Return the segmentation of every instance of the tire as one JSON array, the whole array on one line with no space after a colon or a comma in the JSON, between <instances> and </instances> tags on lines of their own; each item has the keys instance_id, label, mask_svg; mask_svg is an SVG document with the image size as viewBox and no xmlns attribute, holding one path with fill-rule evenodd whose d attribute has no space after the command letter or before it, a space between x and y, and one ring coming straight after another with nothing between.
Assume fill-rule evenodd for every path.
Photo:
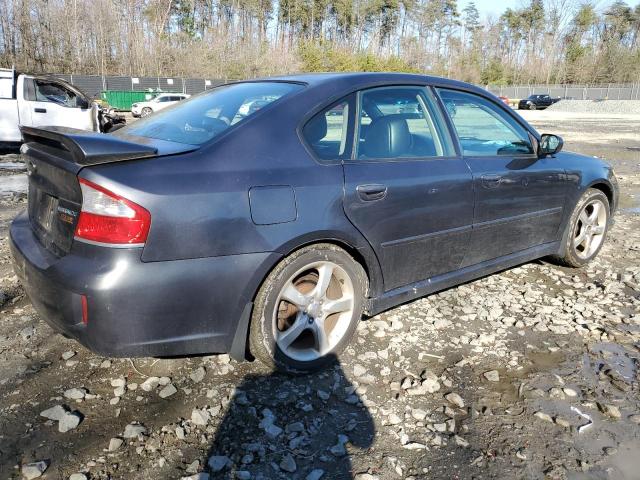
<instances>
[{"instance_id":1,"label":"tire","mask_svg":"<svg viewBox=\"0 0 640 480\"><path fill-rule=\"evenodd\" d=\"M281 261L264 280L255 299L249 334L249 347L253 356L270 367L294 373L305 373L321 369L333 363L349 343L362 316L364 301L368 287L368 280L364 270L346 251L332 244L315 244L298 250ZM322 288L318 289L319 282L327 286L322 296Z\"/></svg>"},{"instance_id":2,"label":"tire","mask_svg":"<svg viewBox=\"0 0 640 480\"><path fill-rule=\"evenodd\" d=\"M140 117L145 117L153 113L153 111L152 109L148 107L144 107L141 111Z\"/></svg>"},{"instance_id":3,"label":"tire","mask_svg":"<svg viewBox=\"0 0 640 480\"><path fill-rule=\"evenodd\" d=\"M553 258L558 262L568 267L578 268L585 265L597 256L605 241L609 226L610 214L610 205L607 197L601 190L589 188L580 198L575 207L569 220L563 236L563 242L561 253ZM596 204L598 209L596 214L595 208ZM589 235L590 241L586 243Z\"/></svg>"},{"instance_id":4,"label":"tire","mask_svg":"<svg viewBox=\"0 0 640 480\"><path fill-rule=\"evenodd\" d=\"M529 106L529 110L536 110L537 108L537 106L533 103L532 102Z\"/></svg>"}]
</instances>

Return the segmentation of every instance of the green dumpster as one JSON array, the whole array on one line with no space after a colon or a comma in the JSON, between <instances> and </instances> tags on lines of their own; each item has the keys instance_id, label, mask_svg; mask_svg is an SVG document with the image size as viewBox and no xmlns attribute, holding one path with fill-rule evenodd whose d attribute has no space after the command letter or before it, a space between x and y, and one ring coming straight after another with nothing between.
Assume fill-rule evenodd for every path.
<instances>
[{"instance_id":1,"label":"green dumpster","mask_svg":"<svg viewBox=\"0 0 640 480\"><path fill-rule=\"evenodd\" d=\"M116 91L110 90L102 92L102 99L108 103L113 108L117 110L131 111L131 105L136 102L140 102L149 100L158 94L145 91Z\"/></svg>"}]
</instances>

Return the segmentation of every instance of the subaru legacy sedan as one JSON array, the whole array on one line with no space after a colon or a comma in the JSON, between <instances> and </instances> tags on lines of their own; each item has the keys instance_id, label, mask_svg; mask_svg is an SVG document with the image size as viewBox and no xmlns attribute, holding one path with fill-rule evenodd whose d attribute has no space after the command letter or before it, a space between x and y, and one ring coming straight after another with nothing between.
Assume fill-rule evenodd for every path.
<instances>
[{"instance_id":1,"label":"subaru legacy sedan","mask_svg":"<svg viewBox=\"0 0 640 480\"><path fill-rule=\"evenodd\" d=\"M29 208L12 222L10 236L15 268L36 310L54 329L107 356L169 356L229 352L235 359L257 358L278 369L302 372L322 367L346 347L363 315L371 316L402 303L539 257L552 257L566 265L578 268L593 259L603 246L618 199L618 188L611 166L599 159L562 151L563 139L550 133L542 135L496 97L479 87L446 79L409 74L361 73L302 75L241 82L222 85L108 135L62 128L23 128L29 177ZM260 101L261 109L246 108Z\"/></svg>"}]
</instances>

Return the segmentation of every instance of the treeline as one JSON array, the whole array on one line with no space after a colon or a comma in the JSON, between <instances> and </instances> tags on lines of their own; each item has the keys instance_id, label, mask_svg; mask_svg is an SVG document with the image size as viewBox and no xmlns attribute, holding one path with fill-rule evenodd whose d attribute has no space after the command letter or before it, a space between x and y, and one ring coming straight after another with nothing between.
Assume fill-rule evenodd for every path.
<instances>
[{"instance_id":1,"label":"treeline","mask_svg":"<svg viewBox=\"0 0 640 480\"><path fill-rule=\"evenodd\" d=\"M302 71L394 70L423 72L454 77L482 84L541 83L596 83L640 81L640 5L632 7L620 0L601 8L602 1L590 3L579 0L532 0L527 7L505 10L501 15L483 16L472 2L461 10L455 0L0 0L0 65L35 72L238 78Z\"/></svg>"}]
</instances>

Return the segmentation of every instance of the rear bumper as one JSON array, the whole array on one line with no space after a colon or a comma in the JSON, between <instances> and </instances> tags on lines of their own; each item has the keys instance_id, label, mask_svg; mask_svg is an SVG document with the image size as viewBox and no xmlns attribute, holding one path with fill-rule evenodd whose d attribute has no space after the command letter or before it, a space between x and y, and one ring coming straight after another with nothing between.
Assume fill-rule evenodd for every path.
<instances>
[{"instance_id":1,"label":"rear bumper","mask_svg":"<svg viewBox=\"0 0 640 480\"><path fill-rule=\"evenodd\" d=\"M54 329L75 339L96 353L107 356L174 356L205 353L230 352L239 320L269 268L280 256L274 253L262 253L161 262L141 262L142 248L109 248L75 242L70 253L60 259L49 253L34 236L27 216L23 213L13 221L10 231L10 243L15 270L36 310ZM88 321L86 325L82 321L82 294L87 298Z\"/></svg>"}]
</instances>

